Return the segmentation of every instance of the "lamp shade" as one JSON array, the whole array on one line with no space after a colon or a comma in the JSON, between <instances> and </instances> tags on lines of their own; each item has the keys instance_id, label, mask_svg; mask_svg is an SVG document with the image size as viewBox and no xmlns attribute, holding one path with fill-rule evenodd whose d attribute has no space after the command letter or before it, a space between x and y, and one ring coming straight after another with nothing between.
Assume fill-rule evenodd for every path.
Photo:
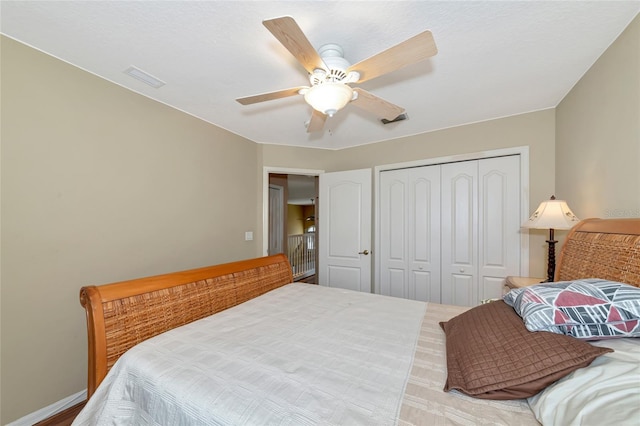
<instances>
[{"instance_id":1,"label":"lamp shade","mask_svg":"<svg viewBox=\"0 0 640 426\"><path fill-rule=\"evenodd\" d=\"M349 86L343 83L336 83L329 82L315 85L308 89L304 95L305 101L316 110L331 117L339 110L343 108L346 104L352 100L353 96L353 89Z\"/></svg>"},{"instance_id":2,"label":"lamp shade","mask_svg":"<svg viewBox=\"0 0 640 426\"><path fill-rule=\"evenodd\" d=\"M580 221L574 214L564 200L557 200L552 196L551 200L543 201L536 210L522 226L526 228L541 229L570 229Z\"/></svg>"}]
</instances>

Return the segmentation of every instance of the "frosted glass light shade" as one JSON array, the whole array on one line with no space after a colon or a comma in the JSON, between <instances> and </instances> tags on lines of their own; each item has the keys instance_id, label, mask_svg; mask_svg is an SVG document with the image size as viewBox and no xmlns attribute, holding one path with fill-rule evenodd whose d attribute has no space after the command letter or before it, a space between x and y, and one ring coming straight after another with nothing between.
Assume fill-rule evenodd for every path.
<instances>
[{"instance_id":1,"label":"frosted glass light shade","mask_svg":"<svg viewBox=\"0 0 640 426\"><path fill-rule=\"evenodd\" d=\"M304 96L306 102L316 110L331 117L338 111L346 106L346 104L352 100L353 96L353 89L349 86L343 83L333 83L332 82L315 85L308 89Z\"/></svg>"},{"instance_id":2,"label":"frosted glass light shade","mask_svg":"<svg viewBox=\"0 0 640 426\"><path fill-rule=\"evenodd\" d=\"M543 201L536 210L522 226L526 228L541 229L570 229L580 221L574 214L564 200L557 200L552 197L552 200Z\"/></svg>"}]
</instances>

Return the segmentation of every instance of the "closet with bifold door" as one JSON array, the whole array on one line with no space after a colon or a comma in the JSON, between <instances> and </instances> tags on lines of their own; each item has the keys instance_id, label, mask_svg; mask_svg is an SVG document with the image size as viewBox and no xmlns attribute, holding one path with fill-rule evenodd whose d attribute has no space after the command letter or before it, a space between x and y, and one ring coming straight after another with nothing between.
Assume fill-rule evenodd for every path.
<instances>
[{"instance_id":1,"label":"closet with bifold door","mask_svg":"<svg viewBox=\"0 0 640 426\"><path fill-rule=\"evenodd\" d=\"M476 306L481 300L501 297L504 276L520 274L520 231L521 213L520 154L497 157L382 171L379 180L380 272L378 289L381 294L398 297L453 305Z\"/></svg>"}]
</instances>

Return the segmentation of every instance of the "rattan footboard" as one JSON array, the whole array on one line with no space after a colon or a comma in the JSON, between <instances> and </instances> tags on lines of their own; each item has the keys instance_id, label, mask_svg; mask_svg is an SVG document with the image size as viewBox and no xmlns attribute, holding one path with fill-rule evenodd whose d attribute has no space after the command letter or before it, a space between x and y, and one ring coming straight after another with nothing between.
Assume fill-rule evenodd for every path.
<instances>
[{"instance_id":1,"label":"rattan footboard","mask_svg":"<svg viewBox=\"0 0 640 426\"><path fill-rule=\"evenodd\" d=\"M161 333L210 315L241 303L293 281L291 268L285 255L278 255L259 258L104 285L83 287L80 292L80 301L86 312L88 337L88 398L92 395L111 367L124 352L138 343Z\"/></svg>"}]
</instances>

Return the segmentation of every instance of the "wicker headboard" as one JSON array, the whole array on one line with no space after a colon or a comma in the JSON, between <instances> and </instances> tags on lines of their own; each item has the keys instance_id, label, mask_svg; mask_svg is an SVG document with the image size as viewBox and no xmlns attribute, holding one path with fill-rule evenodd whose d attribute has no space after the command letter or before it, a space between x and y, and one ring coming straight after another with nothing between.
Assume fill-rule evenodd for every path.
<instances>
[{"instance_id":1,"label":"wicker headboard","mask_svg":"<svg viewBox=\"0 0 640 426\"><path fill-rule=\"evenodd\" d=\"M90 397L118 358L134 345L161 333L232 307L293 281L291 268L285 254L259 258L104 285L83 287L80 292L80 302L86 310L89 354L88 361L88 397Z\"/></svg>"},{"instance_id":2,"label":"wicker headboard","mask_svg":"<svg viewBox=\"0 0 640 426\"><path fill-rule=\"evenodd\" d=\"M577 224L569 233L560 254L556 271L555 281L564 281L582 278L601 278L625 283L640 287L640 219L586 219Z\"/></svg>"}]
</instances>

